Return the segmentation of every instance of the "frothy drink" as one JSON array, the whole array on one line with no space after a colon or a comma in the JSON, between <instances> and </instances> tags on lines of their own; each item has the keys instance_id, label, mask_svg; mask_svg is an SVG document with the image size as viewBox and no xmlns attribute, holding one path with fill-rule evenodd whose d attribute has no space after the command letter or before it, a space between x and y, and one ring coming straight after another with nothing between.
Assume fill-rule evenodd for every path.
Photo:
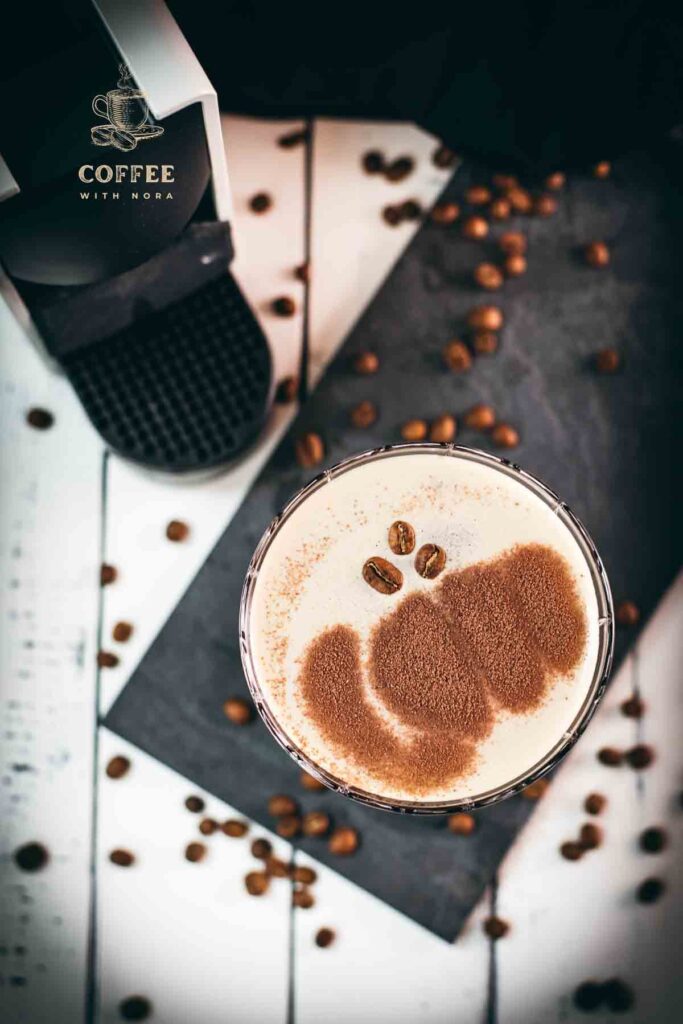
<instances>
[{"instance_id":1,"label":"frothy drink","mask_svg":"<svg viewBox=\"0 0 683 1024\"><path fill-rule=\"evenodd\" d=\"M480 803L507 795L552 764L568 748L584 726L604 686L611 656L612 618L608 584L588 536L568 510L536 480L493 457L464 449L426 445L402 446L347 461L301 493L263 537L247 577L242 608L243 663L258 705L274 734L306 767L342 791L381 804L426 810Z\"/></svg>"}]
</instances>

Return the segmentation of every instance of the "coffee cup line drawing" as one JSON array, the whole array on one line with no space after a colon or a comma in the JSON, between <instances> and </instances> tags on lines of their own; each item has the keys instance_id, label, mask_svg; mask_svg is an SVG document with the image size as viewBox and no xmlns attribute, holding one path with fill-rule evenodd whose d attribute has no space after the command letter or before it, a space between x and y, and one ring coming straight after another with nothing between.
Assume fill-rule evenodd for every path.
<instances>
[{"instance_id":1,"label":"coffee cup line drawing","mask_svg":"<svg viewBox=\"0 0 683 1024\"><path fill-rule=\"evenodd\" d=\"M139 142L158 137L164 132L163 127L149 123L149 109L143 92L135 86L127 66L123 64L119 66L120 78L115 89L110 90L105 94L97 94L92 101L92 110L107 123L91 127L91 139L94 145L112 147L128 152L136 148Z\"/></svg>"}]
</instances>

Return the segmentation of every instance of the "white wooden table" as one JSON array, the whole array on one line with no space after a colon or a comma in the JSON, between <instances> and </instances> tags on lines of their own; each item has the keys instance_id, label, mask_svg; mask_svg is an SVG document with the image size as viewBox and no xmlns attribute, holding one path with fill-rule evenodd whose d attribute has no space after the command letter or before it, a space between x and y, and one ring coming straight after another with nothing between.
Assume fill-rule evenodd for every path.
<instances>
[{"instance_id":1,"label":"white wooden table","mask_svg":"<svg viewBox=\"0 0 683 1024\"><path fill-rule=\"evenodd\" d=\"M395 1022L537 1024L584 1019L571 1003L572 988L587 978L623 977L637 991L637 1008L624 1018L649 1024L683 1019L683 984L679 966L683 811L680 803L683 712L680 684L682 580L666 596L634 653L619 673L593 725L570 757L502 867L495 897L487 894L455 946L448 945L319 864L316 907L291 913L288 886L275 887L261 900L246 895L242 876L250 869L249 838L267 833L255 825L245 841L208 838L209 856L199 865L185 861L182 850L197 835L197 822L182 804L197 787L97 725L228 522L292 413L280 407L259 450L233 471L198 485L152 479L104 451L66 381L49 370L4 302L0 302L2 429L0 436L0 814L0 1020L9 1024L79 1024L82 1020L116 1021L119 1001L136 992L151 1000L154 1020L168 1024L355 1024ZM411 236L414 227L387 228L378 215L384 203L411 196L429 204L448 178L428 160L435 141L410 126L318 122L315 131L311 337L313 374L319 374ZM296 371L302 321L273 318L267 306L276 294L301 292L292 269L303 260L303 149L279 149L275 140L293 126L227 118L223 124L236 208L237 273L272 343L278 377ZM574 865L560 858L557 847L579 830L584 796L596 788L608 795L604 846ZM370 146L418 157L418 171L401 186L360 174L359 157ZM602 745L628 746L639 736L656 745L657 761L647 773L600 768L594 754ZM52 856L42 872L20 872L11 852L30 839L44 843ZM670 832L669 849L654 858L639 851L636 836L645 825L663 823ZM640 906L633 897L636 883L650 874L665 877L669 889L659 904ZM480 928L494 900L512 931L493 947ZM622 716L618 705L637 685L649 707L640 724ZM24 424L25 410L37 404L55 412L55 427L40 433ZM115 753L129 756L133 768L123 780L108 780L103 767ZM171 517L188 521L192 531L187 543L171 545L163 534ZM272 193L276 205L263 217L249 212L248 199L258 189ZM135 624L131 642L118 646L110 640L112 625L121 618ZM120 666L97 672L94 655L101 646L118 651ZM108 862L112 847L130 848L138 860L127 870ZM97 579L102 560L119 568L116 583L101 590ZM319 950L312 938L323 924L338 932L334 946ZM236 812L205 793L208 814L220 820ZM286 857L288 844L269 836Z\"/></svg>"}]
</instances>

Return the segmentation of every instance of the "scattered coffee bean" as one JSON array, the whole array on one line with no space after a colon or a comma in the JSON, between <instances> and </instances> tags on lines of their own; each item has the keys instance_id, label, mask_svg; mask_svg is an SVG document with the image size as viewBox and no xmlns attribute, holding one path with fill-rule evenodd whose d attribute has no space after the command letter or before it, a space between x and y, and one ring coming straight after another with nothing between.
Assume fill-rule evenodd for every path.
<instances>
[{"instance_id":1,"label":"scattered coffee bean","mask_svg":"<svg viewBox=\"0 0 683 1024\"><path fill-rule=\"evenodd\" d=\"M603 794L597 793L591 793L586 798L584 802L584 808L586 812L592 815L599 815L603 810L607 803L607 799Z\"/></svg>"},{"instance_id":2,"label":"scattered coffee bean","mask_svg":"<svg viewBox=\"0 0 683 1024\"><path fill-rule=\"evenodd\" d=\"M504 280L503 274L498 266L492 263L486 262L478 264L473 273L474 281L478 286L487 290L497 290L502 287Z\"/></svg>"},{"instance_id":3,"label":"scattered coffee bean","mask_svg":"<svg viewBox=\"0 0 683 1024\"><path fill-rule=\"evenodd\" d=\"M121 1001L118 1008L120 1017L125 1020L130 1021L139 1021L147 1019L152 1014L152 1004L146 997L139 995L132 995Z\"/></svg>"},{"instance_id":4,"label":"scattered coffee bean","mask_svg":"<svg viewBox=\"0 0 683 1024\"><path fill-rule=\"evenodd\" d=\"M506 257L503 263L503 269L505 274L509 277L515 277L523 275L527 269L527 261L525 257L521 255L512 255Z\"/></svg>"},{"instance_id":5,"label":"scattered coffee bean","mask_svg":"<svg viewBox=\"0 0 683 1024\"><path fill-rule=\"evenodd\" d=\"M652 747L645 744L638 744L626 752L625 757L630 767L636 770L642 770L647 768L653 762L655 755Z\"/></svg>"},{"instance_id":6,"label":"scattered coffee bean","mask_svg":"<svg viewBox=\"0 0 683 1024\"><path fill-rule=\"evenodd\" d=\"M492 183L494 187L500 191L506 192L507 191L518 186L519 182L515 176L507 174L495 174L492 178Z\"/></svg>"},{"instance_id":7,"label":"scattered coffee bean","mask_svg":"<svg viewBox=\"0 0 683 1024\"><path fill-rule=\"evenodd\" d=\"M487 237L489 230L489 225L485 218L478 216L470 216L463 221L462 228L462 235L469 240L481 240Z\"/></svg>"},{"instance_id":8,"label":"scattered coffee bean","mask_svg":"<svg viewBox=\"0 0 683 1024\"><path fill-rule=\"evenodd\" d=\"M440 169L451 169L457 162L458 158L457 154L445 145L441 144L432 154L432 161L435 166Z\"/></svg>"},{"instance_id":9,"label":"scattered coffee bean","mask_svg":"<svg viewBox=\"0 0 683 1024\"><path fill-rule=\"evenodd\" d=\"M103 563L100 568L100 582L101 586L105 586L114 582L118 576L117 569L112 565Z\"/></svg>"},{"instance_id":10,"label":"scattered coffee bean","mask_svg":"<svg viewBox=\"0 0 683 1024\"><path fill-rule=\"evenodd\" d=\"M33 407L27 411L25 419L28 425L38 430L46 430L52 427L54 423L54 417L52 413L43 408L37 407Z\"/></svg>"},{"instance_id":11,"label":"scattered coffee bean","mask_svg":"<svg viewBox=\"0 0 683 1024\"><path fill-rule=\"evenodd\" d=\"M430 213L430 218L436 225L447 226L455 222L460 215L460 208L457 203L448 201L442 201L435 204Z\"/></svg>"},{"instance_id":12,"label":"scattered coffee bean","mask_svg":"<svg viewBox=\"0 0 683 1024\"><path fill-rule=\"evenodd\" d=\"M168 540L175 543L184 542L189 535L190 530L188 524L179 520L171 520L166 527L166 536Z\"/></svg>"},{"instance_id":13,"label":"scattered coffee bean","mask_svg":"<svg viewBox=\"0 0 683 1024\"><path fill-rule=\"evenodd\" d=\"M266 858L265 870L270 877L285 878L289 877L290 871L289 866L282 860L274 856L270 856Z\"/></svg>"},{"instance_id":14,"label":"scattered coffee bean","mask_svg":"<svg viewBox=\"0 0 683 1024\"><path fill-rule=\"evenodd\" d=\"M558 206L557 200L552 196L544 193L536 198L533 205L533 211L537 216L546 217L552 216L556 213Z\"/></svg>"},{"instance_id":15,"label":"scattered coffee bean","mask_svg":"<svg viewBox=\"0 0 683 1024\"><path fill-rule=\"evenodd\" d=\"M470 408L463 417L465 426L471 429L482 431L489 430L495 425L496 419L495 413L492 407L486 404L480 403Z\"/></svg>"},{"instance_id":16,"label":"scattered coffee bean","mask_svg":"<svg viewBox=\"0 0 683 1024\"><path fill-rule=\"evenodd\" d=\"M449 815L447 821L448 830L454 834L462 836L467 836L473 833L476 827L476 821L472 814L459 812Z\"/></svg>"},{"instance_id":17,"label":"scattered coffee bean","mask_svg":"<svg viewBox=\"0 0 683 1024\"><path fill-rule=\"evenodd\" d=\"M302 770L299 776L299 782L303 788L309 791L321 791L326 788L323 782L318 779L307 772Z\"/></svg>"},{"instance_id":18,"label":"scattered coffee bean","mask_svg":"<svg viewBox=\"0 0 683 1024\"><path fill-rule=\"evenodd\" d=\"M275 393L275 400L278 404L285 405L293 403L297 398L299 382L297 377L293 376L287 376L278 383Z\"/></svg>"},{"instance_id":19,"label":"scattered coffee bean","mask_svg":"<svg viewBox=\"0 0 683 1024\"><path fill-rule=\"evenodd\" d=\"M444 549L433 543L427 543L418 550L415 560L415 568L417 572L422 578L429 579L434 579L441 573L445 566L446 562L446 553Z\"/></svg>"},{"instance_id":20,"label":"scattered coffee bean","mask_svg":"<svg viewBox=\"0 0 683 1024\"><path fill-rule=\"evenodd\" d=\"M298 810L298 806L295 800L291 796L284 794L277 794L270 797L267 807L269 815L275 817L279 817L296 814Z\"/></svg>"},{"instance_id":21,"label":"scattered coffee bean","mask_svg":"<svg viewBox=\"0 0 683 1024\"><path fill-rule=\"evenodd\" d=\"M394 227L400 225L403 220L402 212L400 206L392 205L387 205L382 210L382 218L389 226Z\"/></svg>"},{"instance_id":22,"label":"scattered coffee bean","mask_svg":"<svg viewBox=\"0 0 683 1024\"><path fill-rule=\"evenodd\" d=\"M309 837L317 837L325 835L329 831L330 825L330 820L329 815L321 811L312 811L304 815L302 826L303 834Z\"/></svg>"},{"instance_id":23,"label":"scattered coffee bean","mask_svg":"<svg viewBox=\"0 0 683 1024\"><path fill-rule=\"evenodd\" d=\"M253 896L260 896L265 894L269 888L270 882L268 875L263 871L253 871L246 874L244 879L245 887L248 893Z\"/></svg>"},{"instance_id":24,"label":"scattered coffee bean","mask_svg":"<svg viewBox=\"0 0 683 1024\"><path fill-rule=\"evenodd\" d=\"M297 280L305 284L309 284L311 277L311 271L310 262L306 261L295 268L294 274Z\"/></svg>"},{"instance_id":25,"label":"scattered coffee bean","mask_svg":"<svg viewBox=\"0 0 683 1024\"><path fill-rule=\"evenodd\" d=\"M325 450L323 440L317 433L307 432L300 436L295 443L295 453L298 464L303 468L312 468L318 465L323 461L325 454Z\"/></svg>"},{"instance_id":26,"label":"scattered coffee bean","mask_svg":"<svg viewBox=\"0 0 683 1024\"><path fill-rule=\"evenodd\" d=\"M631 627L636 625L640 618L640 612L638 607L633 601L627 600L623 600L618 603L615 610L615 617L618 625Z\"/></svg>"},{"instance_id":27,"label":"scattered coffee bean","mask_svg":"<svg viewBox=\"0 0 683 1024\"><path fill-rule=\"evenodd\" d=\"M110 851L109 858L110 862L118 866L125 867L129 867L133 865L135 861L135 856L128 850L118 848Z\"/></svg>"},{"instance_id":28,"label":"scattered coffee bean","mask_svg":"<svg viewBox=\"0 0 683 1024\"><path fill-rule=\"evenodd\" d=\"M503 423L499 423L492 429L491 436L494 444L498 447L507 449L516 447L520 442L519 432L509 424Z\"/></svg>"},{"instance_id":29,"label":"scattered coffee bean","mask_svg":"<svg viewBox=\"0 0 683 1024\"><path fill-rule=\"evenodd\" d=\"M368 400L363 400L351 409L350 416L350 421L353 426L360 429L366 429L373 425L378 419L378 410L374 403Z\"/></svg>"},{"instance_id":30,"label":"scattered coffee bean","mask_svg":"<svg viewBox=\"0 0 683 1024\"><path fill-rule=\"evenodd\" d=\"M121 778L126 775L130 768L131 762L126 756L118 755L111 758L108 762L105 768L106 775L111 779L116 780Z\"/></svg>"},{"instance_id":31,"label":"scattered coffee bean","mask_svg":"<svg viewBox=\"0 0 683 1024\"><path fill-rule=\"evenodd\" d=\"M465 198L468 203L476 206L485 205L491 202L492 196L490 191L486 186L480 185L473 185L468 188L465 193Z\"/></svg>"},{"instance_id":32,"label":"scattered coffee bean","mask_svg":"<svg viewBox=\"0 0 683 1024\"><path fill-rule=\"evenodd\" d=\"M300 834L301 828L301 819L296 815L292 814L283 816L278 818L275 828L276 832L282 837L286 839L291 839Z\"/></svg>"},{"instance_id":33,"label":"scattered coffee bean","mask_svg":"<svg viewBox=\"0 0 683 1024\"><path fill-rule=\"evenodd\" d=\"M602 161L593 166L593 175L595 178L604 180L610 176L611 170L611 164L607 161Z\"/></svg>"},{"instance_id":34,"label":"scattered coffee bean","mask_svg":"<svg viewBox=\"0 0 683 1024\"><path fill-rule=\"evenodd\" d=\"M397 555L409 555L414 549L416 540L415 529L408 523L402 520L398 520L391 524L388 533L388 543L392 552Z\"/></svg>"},{"instance_id":35,"label":"scattered coffee bean","mask_svg":"<svg viewBox=\"0 0 683 1024\"><path fill-rule=\"evenodd\" d=\"M378 174L383 172L385 168L385 162L383 154L379 151L375 150L371 150L364 154L361 161L363 170L369 174Z\"/></svg>"},{"instance_id":36,"label":"scattered coffee bean","mask_svg":"<svg viewBox=\"0 0 683 1024\"><path fill-rule=\"evenodd\" d=\"M523 233L511 231L501 235L498 241L499 247L504 254L511 256L524 255L527 250L527 238Z\"/></svg>"},{"instance_id":37,"label":"scattered coffee bean","mask_svg":"<svg viewBox=\"0 0 683 1024\"><path fill-rule=\"evenodd\" d=\"M582 983L576 989L573 995L573 1002L578 1009L588 1012L598 1008L601 1005L603 997L601 984L595 981L591 980Z\"/></svg>"},{"instance_id":38,"label":"scattered coffee bean","mask_svg":"<svg viewBox=\"0 0 683 1024\"><path fill-rule=\"evenodd\" d=\"M636 897L639 902L649 904L657 901L663 894L666 887L664 882L660 878L650 877L641 882L636 891Z\"/></svg>"},{"instance_id":39,"label":"scattered coffee bean","mask_svg":"<svg viewBox=\"0 0 683 1024\"><path fill-rule=\"evenodd\" d=\"M552 191L559 191L564 188L566 181L565 175L561 172L554 172L545 179L545 186Z\"/></svg>"},{"instance_id":40,"label":"scattered coffee bean","mask_svg":"<svg viewBox=\"0 0 683 1024\"><path fill-rule=\"evenodd\" d=\"M247 822L235 819L228 819L222 823L220 827L222 832L227 836L233 838L241 838L248 832L249 826Z\"/></svg>"},{"instance_id":41,"label":"scattered coffee bean","mask_svg":"<svg viewBox=\"0 0 683 1024\"><path fill-rule=\"evenodd\" d=\"M606 747L600 749L597 753L597 758L600 763L606 766L610 766L614 767L619 766L623 763L624 755L622 751L612 747Z\"/></svg>"},{"instance_id":42,"label":"scattered coffee bean","mask_svg":"<svg viewBox=\"0 0 683 1024\"><path fill-rule=\"evenodd\" d=\"M315 936L315 944L320 948L328 948L334 941L336 936L334 930L324 927L318 930Z\"/></svg>"},{"instance_id":43,"label":"scattered coffee bean","mask_svg":"<svg viewBox=\"0 0 683 1024\"><path fill-rule=\"evenodd\" d=\"M550 783L547 779L541 778L529 784L521 793L522 797L529 800L538 800L544 795L548 788Z\"/></svg>"},{"instance_id":44,"label":"scattered coffee bean","mask_svg":"<svg viewBox=\"0 0 683 1024\"><path fill-rule=\"evenodd\" d=\"M257 214L261 214L267 212L272 207L273 203L272 197L268 193L260 192L252 196L249 202L250 209Z\"/></svg>"},{"instance_id":45,"label":"scattered coffee bean","mask_svg":"<svg viewBox=\"0 0 683 1024\"><path fill-rule=\"evenodd\" d=\"M353 854L358 849L359 843L359 837L357 831L351 827L339 827L333 832L328 843L328 848L333 855L345 856Z\"/></svg>"},{"instance_id":46,"label":"scattered coffee bean","mask_svg":"<svg viewBox=\"0 0 683 1024\"><path fill-rule=\"evenodd\" d=\"M295 889L292 894L292 905L300 909L309 909L313 907L315 903L315 898L306 887L299 889Z\"/></svg>"},{"instance_id":47,"label":"scattered coffee bean","mask_svg":"<svg viewBox=\"0 0 683 1024\"><path fill-rule=\"evenodd\" d=\"M297 147L306 143L309 139L310 133L306 128L302 128L283 135L278 138L278 146L285 149L289 149Z\"/></svg>"},{"instance_id":48,"label":"scattered coffee bean","mask_svg":"<svg viewBox=\"0 0 683 1024\"><path fill-rule=\"evenodd\" d=\"M472 341L472 345L474 350L477 355L492 355L497 351L499 344L498 337L495 333L488 331L479 331L474 334Z\"/></svg>"},{"instance_id":49,"label":"scattered coffee bean","mask_svg":"<svg viewBox=\"0 0 683 1024\"><path fill-rule=\"evenodd\" d=\"M579 835L579 843L584 850L591 850L596 849L602 844L603 834L602 829L594 823L586 823L581 827Z\"/></svg>"},{"instance_id":50,"label":"scattered coffee bean","mask_svg":"<svg viewBox=\"0 0 683 1024\"><path fill-rule=\"evenodd\" d=\"M376 591L385 595L391 595L400 590L403 584L403 574L393 564L379 556L375 556L364 563L362 570L363 579Z\"/></svg>"},{"instance_id":51,"label":"scattered coffee bean","mask_svg":"<svg viewBox=\"0 0 683 1024\"><path fill-rule=\"evenodd\" d=\"M13 854L13 858L17 867L26 872L34 872L43 869L49 861L49 854L47 849L43 844L33 841L24 844L16 849Z\"/></svg>"},{"instance_id":52,"label":"scattered coffee bean","mask_svg":"<svg viewBox=\"0 0 683 1024\"><path fill-rule=\"evenodd\" d=\"M510 926L508 922L496 916L492 916L483 921L483 929L486 935L493 940L497 940L503 937L509 932Z\"/></svg>"},{"instance_id":53,"label":"scattered coffee bean","mask_svg":"<svg viewBox=\"0 0 683 1024\"><path fill-rule=\"evenodd\" d=\"M218 822L216 820L209 818L205 818L200 821L198 828L201 834L208 836L213 834L218 830L219 826Z\"/></svg>"},{"instance_id":54,"label":"scattered coffee bean","mask_svg":"<svg viewBox=\"0 0 683 1024\"><path fill-rule=\"evenodd\" d=\"M397 158L387 165L384 170L385 176L388 181L394 182L398 182L403 180L411 174L415 165L415 161L410 156L402 156Z\"/></svg>"},{"instance_id":55,"label":"scattered coffee bean","mask_svg":"<svg viewBox=\"0 0 683 1024\"><path fill-rule=\"evenodd\" d=\"M609 1010L616 1012L625 1012L631 1009L635 1002L635 997L631 988L625 983L619 979L613 978L604 982L602 986L602 994L603 1000Z\"/></svg>"},{"instance_id":56,"label":"scattered coffee bean","mask_svg":"<svg viewBox=\"0 0 683 1024\"><path fill-rule=\"evenodd\" d=\"M533 206L533 201L531 195L526 189L517 186L506 191L506 196L512 208L516 213L525 214L531 213Z\"/></svg>"},{"instance_id":57,"label":"scattered coffee bean","mask_svg":"<svg viewBox=\"0 0 683 1024\"><path fill-rule=\"evenodd\" d=\"M614 348L607 348L597 352L594 358L595 369L601 374L611 374L615 372L619 369L621 362L619 354Z\"/></svg>"},{"instance_id":58,"label":"scattered coffee bean","mask_svg":"<svg viewBox=\"0 0 683 1024\"><path fill-rule=\"evenodd\" d=\"M404 440L413 443L425 440L428 432L428 423L424 420L416 419L412 419L405 422L401 427L401 435Z\"/></svg>"},{"instance_id":59,"label":"scattered coffee bean","mask_svg":"<svg viewBox=\"0 0 683 1024\"><path fill-rule=\"evenodd\" d=\"M610 263L610 252L608 247L604 242L596 241L585 246L584 251L584 258L586 263L593 268L604 268Z\"/></svg>"},{"instance_id":60,"label":"scattered coffee bean","mask_svg":"<svg viewBox=\"0 0 683 1024\"><path fill-rule=\"evenodd\" d=\"M233 697L227 699L223 704L223 711L226 717L235 725L242 726L248 724L251 720L253 716L253 709L251 704L246 699L239 697Z\"/></svg>"},{"instance_id":61,"label":"scattered coffee bean","mask_svg":"<svg viewBox=\"0 0 683 1024\"><path fill-rule=\"evenodd\" d=\"M667 833L661 827L651 826L642 831L639 838L639 844L641 849L645 852L653 854L659 853L666 847L668 840Z\"/></svg>"},{"instance_id":62,"label":"scattered coffee bean","mask_svg":"<svg viewBox=\"0 0 683 1024\"><path fill-rule=\"evenodd\" d=\"M253 840L250 848L252 856L258 859L266 860L272 853L272 845L268 839L261 838Z\"/></svg>"},{"instance_id":63,"label":"scattered coffee bean","mask_svg":"<svg viewBox=\"0 0 683 1024\"><path fill-rule=\"evenodd\" d=\"M112 652L102 650L97 653L97 665L101 668L113 668L117 666L120 660L118 656Z\"/></svg>"},{"instance_id":64,"label":"scattered coffee bean","mask_svg":"<svg viewBox=\"0 0 683 1024\"><path fill-rule=\"evenodd\" d=\"M205 807L205 802L200 796L192 795L186 798L184 802L186 809L193 813L199 813L203 811Z\"/></svg>"},{"instance_id":65,"label":"scattered coffee bean","mask_svg":"<svg viewBox=\"0 0 683 1024\"><path fill-rule=\"evenodd\" d=\"M114 641L121 643L127 642L130 638L133 632L133 625L124 621L119 621L114 626L112 630L112 637Z\"/></svg>"},{"instance_id":66,"label":"scattered coffee bean","mask_svg":"<svg viewBox=\"0 0 683 1024\"><path fill-rule=\"evenodd\" d=\"M371 375L377 372L379 368L379 361L378 357L374 352L368 351L364 351L357 354L353 360L353 368L356 373L360 375Z\"/></svg>"},{"instance_id":67,"label":"scattered coffee bean","mask_svg":"<svg viewBox=\"0 0 683 1024\"><path fill-rule=\"evenodd\" d=\"M295 301L289 296L279 296L272 301L271 306L272 312L279 317L289 318L295 315L297 307Z\"/></svg>"},{"instance_id":68,"label":"scattered coffee bean","mask_svg":"<svg viewBox=\"0 0 683 1024\"><path fill-rule=\"evenodd\" d=\"M418 220L422 214L422 208L419 202L413 199L411 199L403 202L400 207L401 215L402 219L410 221Z\"/></svg>"},{"instance_id":69,"label":"scattered coffee bean","mask_svg":"<svg viewBox=\"0 0 683 1024\"><path fill-rule=\"evenodd\" d=\"M500 221L509 219L511 212L510 202L504 197L496 197L491 203L488 209L489 215L495 220L499 220Z\"/></svg>"},{"instance_id":70,"label":"scattered coffee bean","mask_svg":"<svg viewBox=\"0 0 683 1024\"><path fill-rule=\"evenodd\" d=\"M307 885L311 885L315 883L317 879L317 874L314 869L307 866L295 866L292 870L291 875L292 881Z\"/></svg>"},{"instance_id":71,"label":"scattered coffee bean","mask_svg":"<svg viewBox=\"0 0 683 1024\"><path fill-rule=\"evenodd\" d=\"M202 842L191 842L186 846L185 853L185 858L190 862L197 863L203 860L207 852L207 847Z\"/></svg>"},{"instance_id":72,"label":"scattered coffee bean","mask_svg":"<svg viewBox=\"0 0 683 1024\"><path fill-rule=\"evenodd\" d=\"M622 702L620 707L623 714L627 717L637 719L641 718L644 713L645 707L644 703L640 697L634 694L633 696Z\"/></svg>"},{"instance_id":73,"label":"scattered coffee bean","mask_svg":"<svg viewBox=\"0 0 683 1024\"><path fill-rule=\"evenodd\" d=\"M499 331L503 325L503 314L499 307L487 305L473 307L468 314L468 326L474 330L495 331Z\"/></svg>"},{"instance_id":74,"label":"scattered coffee bean","mask_svg":"<svg viewBox=\"0 0 683 1024\"><path fill-rule=\"evenodd\" d=\"M450 370L456 373L466 372L472 366L472 357L470 352L466 345L459 339L453 339L447 343L442 352L442 357L445 364ZM425 425L425 436L426 434L426 423Z\"/></svg>"},{"instance_id":75,"label":"scattered coffee bean","mask_svg":"<svg viewBox=\"0 0 683 1024\"><path fill-rule=\"evenodd\" d=\"M566 841L560 845L560 852L562 857L570 861L578 861L583 856L584 850L578 842L572 841Z\"/></svg>"},{"instance_id":76,"label":"scattered coffee bean","mask_svg":"<svg viewBox=\"0 0 683 1024\"><path fill-rule=\"evenodd\" d=\"M429 441L437 443L451 443L455 437L457 427L455 418L449 414L442 414L435 419L431 424L429 430Z\"/></svg>"}]
</instances>

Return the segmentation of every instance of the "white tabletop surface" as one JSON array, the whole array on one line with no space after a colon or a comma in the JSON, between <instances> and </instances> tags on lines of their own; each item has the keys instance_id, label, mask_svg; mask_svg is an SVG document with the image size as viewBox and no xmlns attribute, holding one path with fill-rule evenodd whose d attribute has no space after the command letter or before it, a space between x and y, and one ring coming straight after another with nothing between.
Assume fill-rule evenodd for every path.
<instances>
[{"instance_id":1,"label":"white tabletop surface","mask_svg":"<svg viewBox=\"0 0 683 1024\"><path fill-rule=\"evenodd\" d=\"M283 883L258 900L245 894L243 876L253 866L248 839L268 833L256 824L244 841L210 836L206 861L193 865L182 857L186 843L200 836L183 802L197 787L98 725L224 528L293 412L278 407L266 439L240 467L199 485L154 478L106 453L66 381L50 369L0 297L0 587L0 1020L9 1024L69 1024L119 1020L118 1003L132 993L147 996L159 1024L385 1024L482 1024L544 1024L585 1019L570 1002L573 988L587 978L623 977L637 993L636 1007L627 1015L591 1014L590 1019L665 1024L683 1019L683 981L680 970L683 812L680 801L683 700L681 689L683 581L673 586L619 673L589 731L571 754L501 868L496 891L487 893L456 943L450 946L320 864L315 907L290 913L290 890ZM312 364L315 375L324 367L410 238L415 227L388 228L378 214L385 202L414 197L428 204L448 180L429 160L435 141L410 126L317 122L315 132L311 315ZM235 199L236 272L271 341L278 377L296 371L302 319L278 320L267 308L274 295L301 293L292 269L303 260L303 148L278 148L276 138L295 126L226 117L224 134ZM605 844L577 864L561 859L557 847L583 824L582 800L592 789L606 793ZM358 160L375 145L393 157L407 152L419 159L416 173L401 185L362 175ZM655 745L657 760L647 772L601 768L594 755L602 745L629 746L638 738ZM30 839L44 843L52 856L42 872L19 872L11 852ZM667 826L670 846L656 857L639 851L637 833L654 823ZM651 874L666 878L668 889L661 902L646 907L634 901L635 886ZM494 947L481 930L493 902L512 928ZM618 706L637 685L648 706L642 722L623 717ZM56 415L52 430L30 430L23 417L30 406L45 406ZM171 545L163 534L170 518L184 519L192 528L187 543ZM129 756L132 771L118 782L105 777L104 766L115 753ZM247 199L259 189L272 193L275 207L263 217L250 212ZM134 623L134 637L124 646L110 641L112 624L121 618ZM120 666L98 672L94 656L100 646L118 650ZM115 846L133 850L137 863L127 870L108 862ZM318 949L312 939L320 926L334 927L338 939L329 949ZM119 568L116 584L99 589L99 565L104 560ZM209 815L220 820L237 812L202 793ZM288 843L269 836L286 857Z\"/></svg>"}]
</instances>

